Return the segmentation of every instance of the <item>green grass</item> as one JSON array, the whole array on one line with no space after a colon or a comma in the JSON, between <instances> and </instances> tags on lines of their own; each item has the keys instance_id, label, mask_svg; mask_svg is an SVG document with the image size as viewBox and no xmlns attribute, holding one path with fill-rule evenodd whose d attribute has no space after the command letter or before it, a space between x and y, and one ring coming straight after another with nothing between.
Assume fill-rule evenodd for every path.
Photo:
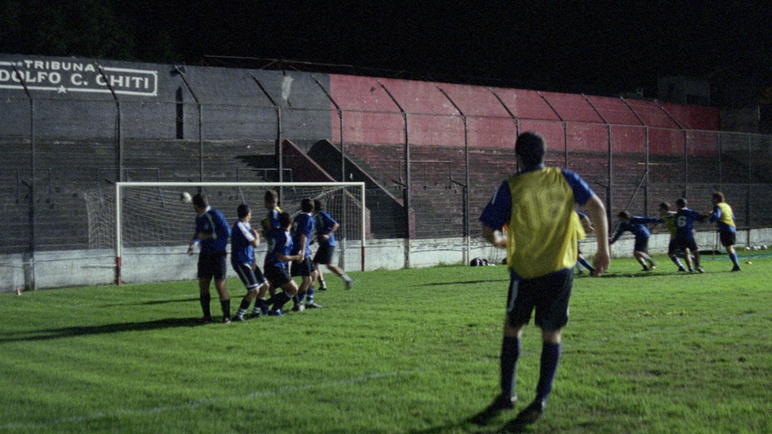
<instances>
[{"instance_id":1,"label":"green grass","mask_svg":"<svg viewBox=\"0 0 772 434\"><path fill-rule=\"evenodd\" d=\"M445 266L429 269L352 273L357 285L350 292L332 275L327 275L331 288L316 298L325 308L232 324L196 325L199 309L196 282L73 288L0 295L0 432L146 432L437 433L498 432L517 412L505 412L481 428L465 421L485 407L497 393L499 345L508 278L504 267ZM528 432L722 433L772 432L772 258L756 254L740 274L727 272L732 267L724 255L704 259L705 274L684 275L663 257L657 270L643 274L632 259L614 259L610 273L602 278L579 277L575 280L569 325L564 332L563 355L547 412ZM538 329L527 326L518 371L519 410L531 400L537 379L540 348ZM230 280L234 311L244 291L239 281ZM213 313L219 314L219 304L213 301Z\"/></svg>"}]
</instances>

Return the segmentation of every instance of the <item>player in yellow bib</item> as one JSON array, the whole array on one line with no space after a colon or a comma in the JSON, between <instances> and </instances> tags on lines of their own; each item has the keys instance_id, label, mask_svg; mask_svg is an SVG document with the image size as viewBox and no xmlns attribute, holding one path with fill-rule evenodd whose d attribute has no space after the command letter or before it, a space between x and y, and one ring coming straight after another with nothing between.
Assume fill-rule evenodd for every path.
<instances>
[{"instance_id":1,"label":"player in yellow bib","mask_svg":"<svg viewBox=\"0 0 772 434\"><path fill-rule=\"evenodd\" d=\"M723 192L715 192L712 196L713 209L709 216L708 222L716 222L718 229L721 243L726 249L728 255L733 264L732 272L741 271L737 254L733 246L736 242L736 225L734 221L734 215L731 207L725 201Z\"/></svg>"},{"instance_id":2,"label":"player in yellow bib","mask_svg":"<svg viewBox=\"0 0 772 434\"><path fill-rule=\"evenodd\" d=\"M593 262L596 276L603 274L609 266L608 221L603 203L587 184L573 171L543 165L546 147L543 137L533 132L525 132L518 136L515 147L515 155L520 172L501 184L480 217L484 237L495 246L507 249L507 262L510 273L510 281L500 363L500 393L491 405L472 419L476 423L483 423L500 411L514 408L516 400L515 388L516 366L520 353L520 344L523 330L535 309L535 324L542 329L541 368L534 401L517 415L515 423L531 423L537 420L544 411L557 369L561 351L561 330L568 322L568 306L573 280L573 268L577 262L578 242L585 235L574 205L584 206L596 226L597 248ZM508 230L505 237L501 231L506 224Z\"/></svg>"}]
</instances>

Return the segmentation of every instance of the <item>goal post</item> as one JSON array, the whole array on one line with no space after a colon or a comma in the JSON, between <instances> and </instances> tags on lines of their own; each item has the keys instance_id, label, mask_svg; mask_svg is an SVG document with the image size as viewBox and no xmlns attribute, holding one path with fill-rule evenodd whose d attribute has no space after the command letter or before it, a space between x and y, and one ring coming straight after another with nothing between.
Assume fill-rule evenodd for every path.
<instances>
[{"instance_id":1,"label":"goal post","mask_svg":"<svg viewBox=\"0 0 772 434\"><path fill-rule=\"evenodd\" d=\"M181 275L192 271L186 249L194 233L194 212L191 204L182 202L180 198L182 192L206 194L211 207L220 210L231 227L237 219L236 208L243 203L249 205L253 215L251 225L259 229L260 221L268 214L264 204L264 194L268 189L279 192L279 208L295 216L300 212L300 201L305 198L322 200L326 210L341 226L336 232L336 253L338 265L344 268L357 265L364 271L368 223L365 199L365 183L359 182L116 182L114 192L114 224L115 284L119 285L125 281L140 282L184 279ZM264 255L266 242L262 239L256 255Z\"/></svg>"}]
</instances>

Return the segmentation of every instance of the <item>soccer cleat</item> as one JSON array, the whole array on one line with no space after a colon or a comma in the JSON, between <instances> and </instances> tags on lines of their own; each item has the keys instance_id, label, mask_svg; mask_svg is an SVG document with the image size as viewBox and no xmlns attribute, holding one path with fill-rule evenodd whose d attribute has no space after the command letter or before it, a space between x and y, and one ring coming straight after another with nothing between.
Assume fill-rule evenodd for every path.
<instances>
[{"instance_id":1,"label":"soccer cleat","mask_svg":"<svg viewBox=\"0 0 772 434\"><path fill-rule=\"evenodd\" d=\"M678 270L678 272L686 272L686 269L683 267L679 267Z\"/></svg>"},{"instance_id":2,"label":"soccer cleat","mask_svg":"<svg viewBox=\"0 0 772 434\"><path fill-rule=\"evenodd\" d=\"M704 273L704 271L702 267L701 266L697 266L696 269L696 271L700 273Z\"/></svg>"},{"instance_id":3,"label":"soccer cleat","mask_svg":"<svg viewBox=\"0 0 772 434\"><path fill-rule=\"evenodd\" d=\"M531 424L537 421L542 415L545 409L546 405L546 401L535 401L520 412L516 417L513 422L517 424L525 425L526 424Z\"/></svg>"},{"instance_id":4,"label":"soccer cleat","mask_svg":"<svg viewBox=\"0 0 772 434\"><path fill-rule=\"evenodd\" d=\"M293 306L292 311L299 312L303 312L305 308L302 303L297 303Z\"/></svg>"},{"instance_id":5,"label":"soccer cleat","mask_svg":"<svg viewBox=\"0 0 772 434\"><path fill-rule=\"evenodd\" d=\"M496 397L492 403L479 413L471 417L469 421L477 425L484 425L492 418L502 411L514 409L517 399L516 395L511 397L501 394Z\"/></svg>"},{"instance_id":6,"label":"soccer cleat","mask_svg":"<svg viewBox=\"0 0 772 434\"><path fill-rule=\"evenodd\" d=\"M240 322L246 321L243 315L239 315L237 314L232 317L231 321Z\"/></svg>"},{"instance_id":7,"label":"soccer cleat","mask_svg":"<svg viewBox=\"0 0 772 434\"><path fill-rule=\"evenodd\" d=\"M323 291L327 290L326 284L321 284L319 288L319 290Z\"/></svg>"},{"instance_id":8,"label":"soccer cleat","mask_svg":"<svg viewBox=\"0 0 772 434\"><path fill-rule=\"evenodd\" d=\"M352 289L354 282L353 280L347 280L346 283L346 289L348 290Z\"/></svg>"},{"instance_id":9,"label":"soccer cleat","mask_svg":"<svg viewBox=\"0 0 772 434\"><path fill-rule=\"evenodd\" d=\"M742 271L742 270L739 266L735 266L730 270L733 272L735 272Z\"/></svg>"},{"instance_id":10,"label":"soccer cleat","mask_svg":"<svg viewBox=\"0 0 772 434\"><path fill-rule=\"evenodd\" d=\"M646 272L650 271L650 268L646 266L643 266L642 271L644 272Z\"/></svg>"},{"instance_id":11,"label":"soccer cleat","mask_svg":"<svg viewBox=\"0 0 772 434\"><path fill-rule=\"evenodd\" d=\"M652 270L656 269L656 263L655 265L654 263L650 265L650 269Z\"/></svg>"},{"instance_id":12,"label":"soccer cleat","mask_svg":"<svg viewBox=\"0 0 772 434\"><path fill-rule=\"evenodd\" d=\"M227 324L231 323L231 319L227 316L224 316L221 321L223 324Z\"/></svg>"},{"instance_id":13,"label":"soccer cleat","mask_svg":"<svg viewBox=\"0 0 772 434\"><path fill-rule=\"evenodd\" d=\"M261 317L261 312L257 311L259 312L252 312L249 316L250 319L256 319ZM267 315L267 312L266 313Z\"/></svg>"},{"instance_id":14,"label":"soccer cleat","mask_svg":"<svg viewBox=\"0 0 772 434\"><path fill-rule=\"evenodd\" d=\"M279 309L272 309L266 314L269 316L273 316L282 317L283 315L282 311Z\"/></svg>"},{"instance_id":15,"label":"soccer cleat","mask_svg":"<svg viewBox=\"0 0 772 434\"><path fill-rule=\"evenodd\" d=\"M305 304L305 308L310 309L317 308L321 308L322 306L314 302L308 302Z\"/></svg>"},{"instance_id":16,"label":"soccer cleat","mask_svg":"<svg viewBox=\"0 0 772 434\"><path fill-rule=\"evenodd\" d=\"M198 323L202 324L206 324L212 322L212 320L211 316L207 316L200 318L198 321Z\"/></svg>"}]
</instances>

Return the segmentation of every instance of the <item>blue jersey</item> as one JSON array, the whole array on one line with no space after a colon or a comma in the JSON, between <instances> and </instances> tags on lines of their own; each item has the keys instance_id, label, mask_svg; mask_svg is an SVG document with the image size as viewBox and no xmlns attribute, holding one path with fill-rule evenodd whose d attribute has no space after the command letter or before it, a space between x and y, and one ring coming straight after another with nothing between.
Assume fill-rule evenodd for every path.
<instances>
[{"instance_id":1,"label":"blue jersey","mask_svg":"<svg viewBox=\"0 0 772 434\"><path fill-rule=\"evenodd\" d=\"M271 266L283 269L287 269L287 263L278 259L278 255L290 256L294 246L290 232L279 228L273 228L268 235L268 250L264 262L264 268Z\"/></svg>"},{"instance_id":2,"label":"blue jersey","mask_svg":"<svg viewBox=\"0 0 772 434\"><path fill-rule=\"evenodd\" d=\"M319 211L314 217L314 222L318 241L320 246L336 246L336 243L334 233L331 232L333 228L337 223L329 214L324 211ZM329 235L328 240L323 240L319 235Z\"/></svg>"},{"instance_id":3,"label":"blue jersey","mask_svg":"<svg viewBox=\"0 0 772 434\"><path fill-rule=\"evenodd\" d=\"M613 244L623 233L629 231L635 236L636 241L644 240L650 237L651 233L646 225L650 223L664 223L663 219L655 218L632 216L628 222L621 222L614 235L608 244Z\"/></svg>"},{"instance_id":4,"label":"blue jersey","mask_svg":"<svg viewBox=\"0 0 772 434\"><path fill-rule=\"evenodd\" d=\"M266 216L261 222L261 229L264 236L267 237L270 231L275 228L279 229L281 225L280 224L279 217L282 211L278 206L277 206L272 209L268 211Z\"/></svg>"},{"instance_id":5,"label":"blue jersey","mask_svg":"<svg viewBox=\"0 0 772 434\"><path fill-rule=\"evenodd\" d=\"M677 211L675 216L676 230L675 239L682 240L694 240L693 227L695 221L701 222L705 220L706 216L687 208L682 208Z\"/></svg>"},{"instance_id":6,"label":"blue jersey","mask_svg":"<svg viewBox=\"0 0 772 434\"><path fill-rule=\"evenodd\" d=\"M311 254L310 246L314 229L314 218L308 213L301 213L294 219L293 224L292 234L294 246L292 253L293 255L298 254L302 246L301 239L302 235L306 235L305 251L304 256L308 258Z\"/></svg>"},{"instance_id":7,"label":"blue jersey","mask_svg":"<svg viewBox=\"0 0 772 434\"><path fill-rule=\"evenodd\" d=\"M231 263L235 266L241 264L245 264L251 266L254 262L254 247L251 242L255 240L250 224L239 219L233 226L231 232Z\"/></svg>"},{"instance_id":8,"label":"blue jersey","mask_svg":"<svg viewBox=\"0 0 772 434\"><path fill-rule=\"evenodd\" d=\"M200 242L200 251L203 253L214 253L225 252L230 234L230 228L223 214L218 210L208 207L204 213L196 216L195 220L196 232L193 239L194 242ZM212 235L212 239L199 240L197 234L199 233L209 234Z\"/></svg>"}]
</instances>

